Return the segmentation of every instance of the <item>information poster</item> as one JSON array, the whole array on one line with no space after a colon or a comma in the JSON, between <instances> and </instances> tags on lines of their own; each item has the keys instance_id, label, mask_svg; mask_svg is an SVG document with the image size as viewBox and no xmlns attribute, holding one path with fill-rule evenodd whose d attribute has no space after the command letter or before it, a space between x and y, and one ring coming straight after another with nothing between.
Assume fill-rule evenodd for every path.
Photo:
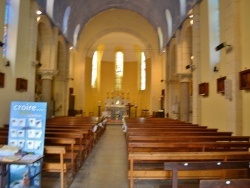
<instances>
[{"instance_id":1,"label":"information poster","mask_svg":"<svg viewBox=\"0 0 250 188\"><path fill-rule=\"evenodd\" d=\"M19 147L23 153L39 155L43 155L44 151L44 141L45 131L46 115L47 103L43 102L24 102L13 101L11 104L10 115L9 128L8 145L15 146ZM40 188L41 186L41 161L35 163L31 165L10 165L9 182L9 188L24 188L29 187Z\"/></svg>"}]
</instances>

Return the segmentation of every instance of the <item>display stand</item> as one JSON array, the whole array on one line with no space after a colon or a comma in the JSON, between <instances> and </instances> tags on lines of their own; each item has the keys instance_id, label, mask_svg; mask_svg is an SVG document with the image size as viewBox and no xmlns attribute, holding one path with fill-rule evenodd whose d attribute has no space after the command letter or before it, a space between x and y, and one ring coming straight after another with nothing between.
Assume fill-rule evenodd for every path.
<instances>
[{"instance_id":1,"label":"display stand","mask_svg":"<svg viewBox=\"0 0 250 188\"><path fill-rule=\"evenodd\" d=\"M46 120L46 113L47 103L39 102L18 102L16 101L11 103L11 109L9 125L8 146L18 146L21 150L22 158L19 160L6 163L7 167L8 174L7 183L6 182L8 188L16 187L18 184L20 187L41 188L41 178L42 158L44 151L45 124Z\"/></svg>"}]
</instances>

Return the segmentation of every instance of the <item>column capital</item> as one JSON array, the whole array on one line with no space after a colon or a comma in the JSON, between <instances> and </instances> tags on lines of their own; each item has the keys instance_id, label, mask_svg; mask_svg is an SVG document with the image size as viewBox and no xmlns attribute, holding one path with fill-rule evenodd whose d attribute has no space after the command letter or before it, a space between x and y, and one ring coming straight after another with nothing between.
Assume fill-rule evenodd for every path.
<instances>
[{"instance_id":1,"label":"column capital","mask_svg":"<svg viewBox=\"0 0 250 188\"><path fill-rule=\"evenodd\" d=\"M180 82L190 82L192 75L191 73L177 73L176 75L178 78Z\"/></svg>"},{"instance_id":2,"label":"column capital","mask_svg":"<svg viewBox=\"0 0 250 188\"><path fill-rule=\"evenodd\" d=\"M42 79L46 79L51 80L53 79L53 75L54 76L59 72L57 70L49 69L39 69L38 72L42 77Z\"/></svg>"}]
</instances>

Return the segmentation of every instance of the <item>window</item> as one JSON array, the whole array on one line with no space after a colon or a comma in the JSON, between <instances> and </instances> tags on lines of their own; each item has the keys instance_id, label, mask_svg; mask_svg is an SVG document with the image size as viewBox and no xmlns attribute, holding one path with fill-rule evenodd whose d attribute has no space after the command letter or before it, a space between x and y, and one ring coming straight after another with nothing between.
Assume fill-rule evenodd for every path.
<instances>
[{"instance_id":1,"label":"window","mask_svg":"<svg viewBox=\"0 0 250 188\"><path fill-rule=\"evenodd\" d=\"M140 77L140 90L145 90L146 88L146 58L144 52L141 52L141 61L140 74L141 72Z\"/></svg>"},{"instance_id":2,"label":"window","mask_svg":"<svg viewBox=\"0 0 250 188\"><path fill-rule=\"evenodd\" d=\"M67 9L65 11L63 19L63 34L66 35L67 35L68 29L68 22L71 10L70 6L69 8L68 6Z\"/></svg>"},{"instance_id":3,"label":"window","mask_svg":"<svg viewBox=\"0 0 250 188\"><path fill-rule=\"evenodd\" d=\"M209 32L210 56L210 63L211 67L214 67L220 60L220 52L216 52L213 48L219 44L221 40L220 31L220 19L219 4L219 0L211 0L213 1L208 1L209 10L208 8L209 14Z\"/></svg>"},{"instance_id":4,"label":"window","mask_svg":"<svg viewBox=\"0 0 250 188\"><path fill-rule=\"evenodd\" d=\"M117 91L121 90L122 86L123 76L123 70L124 66L123 68L124 62L124 56L123 52L119 51L117 53L116 51L115 60L115 88Z\"/></svg>"},{"instance_id":5,"label":"window","mask_svg":"<svg viewBox=\"0 0 250 188\"><path fill-rule=\"evenodd\" d=\"M166 11L165 9L166 21L167 19L168 33L168 37L171 38L172 32L172 24L173 26L172 21L172 17L171 13L169 9L167 9Z\"/></svg>"},{"instance_id":6,"label":"window","mask_svg":"<svg viewBox=\"0 0 250 188\"><path fill-rule=\"evenodd\" d=\"M98 65L98 57L97 59L98 54L97 51L95 51L93 56L92 63L92 71L91 84L92 88L96 88L97 84L97 79Z\"/></svg>"},{"instance_id":7,"label":"window","mask_svg":"<svg viewBox=\"0 0 250 188\"><path fill-rule=\"evenodd\" d=\"M3 50L3 58L5 58L7 53L7 38L8 30L9 16L9 12L10 4L9 0L6 0L5 7L5 13L4 24L4 28L3 43L4 43Z\"/></svg>"}]
</instances>

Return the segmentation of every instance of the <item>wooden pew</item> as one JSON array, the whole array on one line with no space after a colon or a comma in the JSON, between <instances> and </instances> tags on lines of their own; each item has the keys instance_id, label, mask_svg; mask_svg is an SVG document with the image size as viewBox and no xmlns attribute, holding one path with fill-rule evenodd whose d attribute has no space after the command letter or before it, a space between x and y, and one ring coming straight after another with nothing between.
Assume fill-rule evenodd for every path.
<instances>
[{"instance_id":1,"label":"wooden pew","mask_svg":"<svg viewBox=\"0 0 250 188\"><path fill-rule=\"evenodd\" d=\"M51 156L58 155L62 156L62 153L59 154L57 150L50 149L51 146L47 146L54 144L54 147L59 147L59 145L63 145L64 150L63 153L63 160L59 157L49 157L54 160L52 161L45 160L44 164L43 169L49 172L60 172L61 180L61 187L66 187L70 181L65 182L65 174L66 172L68 177L68 171L73 164L73 169L76 169L75 165L75 161L76 153L71 151L80 150L80 152L81 165L87 155L86 151L90 152L93 147L93 138L96 137L95 142L97 141L104 132L105 126L100 129L93 135L92 130L94 124L99 123L97 118L93 118L89 119L81 118L72 118L64 117L62 118L56 118L47 125L46 126L47 129L45 133L46 137L45 138L46 145L45 143L45 158L46 160L50 154ZM8 135L8 126L4 126L4 127L0 129L0 134ZM77 139L69 145L69 140L73 141L73 139ZM53 159L59 159L64 162L59 163L59 161ZM6 140L2 140L7 143L7 138L0 138ZM66 159L70 159L70 164L68 164ZM73 174L72 176L68 179L73 179ZM59 164L63 163L63 165ZM69 150L69 152L66 151Z\"/></svg>"},{"instance_id":2,"label":"wooden pew","mask_svg":"<svg viewBox=\"0 0 250 188\"><path fill-rule=\"evenodd\" d=\"M72 132L67 132L69 133L63 132L52 132L46 131L45 134L46 137L50 137L67 138L72 138L76 140L76 143L78 146L79 147L75 146L74 149L75 151L76 149L79 154L79 160L80 166L81 166L87 154L86 153L86 148L84 144L83 145L83 141L84 137L82 133Z\"/></svg>"},{"instance_id":3,"label":"wooden pew","mask_svg":"<svg viewBox=\"0 0 250 188\"><path fill-rule=\"evenodd\" d=\"M180 132L170 131L166 132L154 131L150 132L138 131L135 132L131 131L132 132L128 132L125 134L126 136L127 137L131 135L134 136L153 136L151 135L158 136L167 136L165 137L172 136L178 136L180 137L189 135L192 136L197 136L201 135L206 136L232 136L232 132L214 132L198 131L194 132L190 131L184 131Z\"/></svg>"},{"instance_id":4,"label":"wooden pew","mask_svg":"<svg viewBox=\"0 0 250 188\"><path fill-rule=\"evenodd\" d=\"M63 146L45 146L44 149L44 155L49 157L49 155L58 155L59 159L59 161L49 162L50 161L46 162L44 159L42 169L43 171L52 172L59 172L60 174L60 188L64 188L68 187L69 181L67 177L67 175L65 179L65 174L66 174L69 168L68 164L66 163L65 162L64 156L66 152L66 148ZM7 144L8 140L8 137L6 136L7 139L2 142L4 140L1 140L0 145L0 147Z\"/></svg>"},{"instance_id":5,"label":"wooden pew","mask_svg":"<svg viewBox=\"0 0 250 188\"><path fill-rule=\"evenodd\" d=\"M46 120L46 122L51 123L56 121L57 122L61 122L59 121L63 122L67 121L68 122L80 122L95 123L99 121L100 121L100 117L89 117L75 116L73 117L69 116L71 117L67 116L55 116L57 117L50 118Z\"/></svg>"},{"instance_id":6,"label":"wooden pew","mask_svg":"<svg viewBox=\"0 0 250 188\"><path fill-rule=\"evenodd\" d=\"M189 161L210 161L219 160L223 161L238 160L250 160L250 153L248 150L250 146L249 137L232 137L232 132L219 132L218 129L212 129L194 124L186 123L162 118L158 119L150 118L132 120L129 118L125 120L124 124L127 128L125 135L127 140L128 152L128 157L130 165L128 174L130 181L130 187L133 188L133 179L165 179L171 177L171 172L163 172L164 162ZM207 173L199 174L199 176L214 176L214 174L210 174ZM181 172L179 177L183 178L183 172ZM194 171L190 176L191 179L194 173ZM218 178L218 174L215 174Z\"/></svg>"},{"instance_id":7,"label":"wooden pew","mask_svg":"<svg viewBox=\"0 0 250 188\"><path fill-rule=\"evenodd\" d=\"M67 133L71 132L76 133L74 132L78 133L82 133L83 135L83 143L88 150L91 150L94 146L95 141L94 140L94 136L93 132L88 129L86 129L79 127L70 127L64 126L63 128L59 127L47 127L46 130L48 132L65 132L63 133L67 132Z\"/></svg>"},{"instance_id":8,"label":"wooden pew","mask_svg":"<svg viewBox=\"0 0 250 188\"><path fill-rule=\"evenodd\" d=\"M44 154L43 170L49 172L60 172L61 186L62 187L67 187L62 182L66 181L65 176L64 174L69 172L69 170L73 170L71 172L73 173L67 175L71 177L76 173L73 172L75 164L74 161L74 156L72 156L74 148L75 141L74 139L52 138L45 137L45 144L54 144L53 146L51 145L45 145ZM1 135L0 138L0 145L4 145L8 143L8 135ZM66 152L66 145L70 145L71 149L70 153ZM53 162L50 160L46 160L49 159L55 159L55 158L59 160L53 160ZM68 163L66 159L67 159L70 158L70 163ZM67 179L68 185L70 181ZM65 146L62 146L62 144L65 145ZM69 155L69 157L66 156ZM73 178L68 178L71 179Z\"/></svg>"},{"instance_id":9,"label":"wooden pew","mask_svg":"<svg viewBox=\"0 0 250 188\"><path fill-rule=\"evenodd\" d=\"M170 162L183 161L187 162L192 161L244 161L250 161L250 152L246 151L242 151L238 152L234 151L235 152L130 152L128 155L129 164L129 168L128 175L130 183L130 188L133 188L134 179L171 179L171 173L167 171L164 171L164 162ZM146 167L137 169L137 164L141 165L145 162L153 162L156 161L163 161L159 169L154 169ZM179 179L183 179L183 175L180 171ZM209 174L205 173L203 176L209 178ZM216 175L212 172L211 176L213 177ZM198 175L202 177L202 174ZM187 178L185 175L185 179Z\"/></svg>"},{"instance_id":10,"label":"wooden pew","mask_svg":"<svg viewBox=\"0 0 250 188\"><path fill-rule=\"evenodd\" d=\"M55 134L51 133L47 131L45 131L45 140L46 142L46 137L53 137L58 138L58 142L68 142L67 141L67 139L64 141L63 140L63 138L68 138L75 139L76 141L76 143L74 144L74 148L75 152L77 149L79 153L79 155L78 155L81 161L83 161L83 155L85 151L83 147L84 147L82 143L83 143L83 135L80 135L82 134L77 132L73 134L59 133L61 132L57 132L59 131L55 132ZM0 132L0 134L7 137L9 132L8 128L7 128L2 129L1 127ZM71 151L71 147L73 147L69 145L72 143L68 143L69 147L67 147L69 151L70 149ZM72 161L72 152L70 153L71 157L70 157ZM55 143L57 140L54 139ZM73 154L75 158L75 156L77 155ZM66 132L69 133L70 131ZM69 139L68 141L70 142ZM65 136L66 135L68 136Z\"/></svg>"},{"instance_id":11,"label":"wooden pew","mask_svg":"<svg viewBox=\"0 0 250 188\"><path fill-rule=\"evenodd\" d=\"M137 123L135 122L142 123L152 122L161 123L161 122L168 123L174 122L181 123L187 123L179 120L177 120L166 118L151 118L139 117L135 118L131 117L126 117L125 120L126 122L131 123Z\"/></svg>"},{"instance_id":12,"label":"wooden pew","mask_svg":"<svg viewBox=\"0 0 250 188\"><path fill-rule=\"evenodd\" d=\"M44 148L45 156L53 155L58 154L60 159L59 162L53 162L47 161L49 162L44 161L43 164L42 170L44 171L51 172L59 172L60 174L60 186L61 188L65 188L68 187L69 182L67 178L65 180L65 174L67 171L68 167L66 163L64 161L64 155L66 152L66 151L65 147L61 146L45 146Z\"/></svg>"},{"instance_id":13,"label":"wooden pew","mask_svg":"<svg viewBox=\"0 0 250 188\"><path fill-rule=\"evenodd\" d=\"M167 152L184 151L188 152L187 151L191 152L196 151L204 152L209 151L248 151L250 147L250 142L243 142L239 141L231 142L148 142L138 141L136 142L128 142L128 152L156 152L154 151L161 152Z\"/></svg>"},{"instance_id":14,"label":"wooden pew","mask_svg":"<svg viewBox=\"0 0 250 188\"><path fill-rule=\"evenodd\" d=\"M250 166L249 167L250 163L249 161L201 161L197 162L165 162L164 165L164 170L167 170L172 171L172 188L178 188L178 172L181 171L195 171L193 170L200 171L207 170L211 171L218 170L223 170L227 169L228 170L227 173L230 170L244 170L245 172L245 177L243 178L249 178ZM194 179L196 178L194 177L193 177Z\"/></svg>"},{"instance_id":15,"label":"wooden pew","mask_svg":"<svg viewBox=\"0 0 250 188\"><path fill-rule=\"evenodd\" d=\"M138 128L139 127L134 128L128 127L127 130L129 132L137 132L135 131L143 132L141 131L146 132L169 132L173 131L175 132L188 131L197 132L195 131L202 132L200 131L212 132L216 132L219 130L217 129L212 128L196 127L169 127L165 126L167 127L162 128L164 127L159 128L159 127L150 128L146 127Z\"/></svg>"},{"instance_id":16,"label":"wooden pew","mask_svg":"<svg viewBox=\"0 0 250 188\"><path fill-rule=\"evenodd\" d=\"M218 179L214 180L201 180L199 186L199 188L249 188L250 186L250 179L226 179L224 180Z\"/></svg>"},{"instance_id":17,"label":"wooden pew","mask_svg":"<svg viewBox=\"0 0 250 188\"><path fill-rule=\"evenodd\" d=\"M69 118L64 117L62 118L52 118L46 121L46 128L60 128L79 129L86 130L90 131L93 136L94 140L94 144L98 143L97 142L103 134L105 130L105 126L104 125L102 129L98 129L98 131L94 133L92 131L93 127L97 124L104 121L104 119L103 119L99 121L92 122L81 120L86 118L73 117L69 117Z\"/></svg>"},{"instance_id":18,"label":"wooden pew","mask_svg":"<svg viewBox=\"0 0 250 188\"><path fill-rule=\"evenodd\" d=\"M127 123L125 124L129 127L127 128L172 128L170 127L177 128L193 128L197 127L204 128L209 128L206 126L200 126L197 124L156 124L152 123L148 124L150 123L140 124L131 124Z\"/></svg>"},{"instance_id":19,"label":"wooden pew","mask_svg":"<svg viewBox=\"0 0 250 188\"><path fill-rule=\"evenodd\" d=\"M127 139L129 141L127 142L133 141L137 141L152 142L150 141L159 142L167 142L171 141L176 142L181 142L185 141L188 142L213 141L225 141L229 142L238 141L242 141L249 142L250 140L250 136L199 136L190 136L188 135L179 137L173 136L167 136L169 137L156 135L148 136L137 136L129 135Z\"/></svg>"},{"instance_id":20,"label":"wooden pew","mask_svg":"<svg viewBox=\"0 0 250 188\"><path fill-rule=\"evenodd\" d=\"M68 159L70 164L66 165L68 166L68 169L71 169L72 178L74 176L79 168L79 166L77 166L77 162L76 160L78 153L75 153L75 148L76 140L73 138L67 138L49 137L45 137L45 146L64 146L66 150L64 157L65 163L67 163ZM49 157L47 156L44 157L48 159L48 160L51 159L56 160L54 159L59 159L58 155L53 155L55 156L50 155ZM68 150L67 152L67 148L71 148Z\"/></svg>"}]
</instances>

